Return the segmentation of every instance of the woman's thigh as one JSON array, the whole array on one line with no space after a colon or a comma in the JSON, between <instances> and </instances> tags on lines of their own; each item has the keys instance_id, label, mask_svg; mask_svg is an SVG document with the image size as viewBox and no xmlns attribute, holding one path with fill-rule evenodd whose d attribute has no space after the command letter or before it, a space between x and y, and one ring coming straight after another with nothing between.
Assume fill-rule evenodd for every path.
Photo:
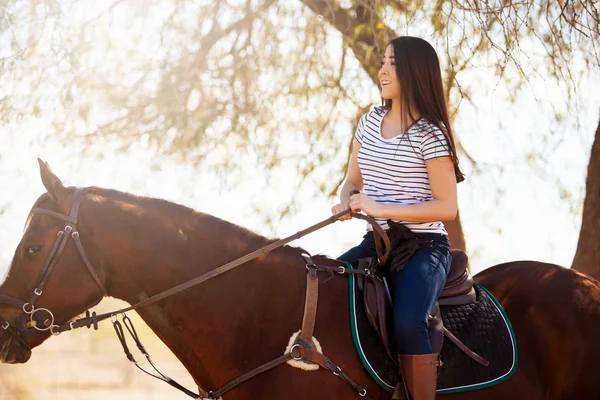
<instances>
[{"instance_id":1,"label":"woman's thigh","mask_svg":"<svg viewBox=\"0 0 600 400\"><path fill-rule=\"evenodd\" d=\"M450 251L450 247L443 244L436 244L432 247L422 247L411 257L402 271L389 273L391 278L395 313L399 318L406 318L412 321L426 321L446 282L447 275L449 271L452 257Z\"/></svg>"}]
</instances>

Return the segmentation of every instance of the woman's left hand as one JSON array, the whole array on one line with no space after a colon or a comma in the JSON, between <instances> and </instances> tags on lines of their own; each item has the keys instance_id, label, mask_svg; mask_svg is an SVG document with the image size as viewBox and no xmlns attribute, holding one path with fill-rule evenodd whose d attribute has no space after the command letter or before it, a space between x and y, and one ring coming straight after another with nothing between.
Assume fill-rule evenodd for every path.
<instances>
[{"instance_id":1,"label":"woman's left hand","mask_svg":"<svg viewBox=\"0 0 600 400\"><path fill-rule=\"evenodd\" d=\"M353 212L358 212L363 211L369 216L374 217L378 217L381 212L381 205L367 195L363 193L358 193L350 197L349 205Z\"/></svg>"}]
</instances>

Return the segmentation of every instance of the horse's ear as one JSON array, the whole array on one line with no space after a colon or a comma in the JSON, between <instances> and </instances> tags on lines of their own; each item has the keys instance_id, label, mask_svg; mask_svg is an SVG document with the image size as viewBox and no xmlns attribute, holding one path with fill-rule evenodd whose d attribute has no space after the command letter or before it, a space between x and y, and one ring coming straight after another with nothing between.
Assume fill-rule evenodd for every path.
<instances>
[{"instance_id":1,"label":"horse's ear","mask_svg":"<svg viewBox=\"0 0 600 400\"><path fill-rule=\"evenodd\" d=\"M40 173L42 181L48 193L54 201L59 202L60 199L64 197L66 193L66 189L61 181L52 171L48 163L43 161L39 158L37 158L40 168Z\"/></svg>"}]
</instances>

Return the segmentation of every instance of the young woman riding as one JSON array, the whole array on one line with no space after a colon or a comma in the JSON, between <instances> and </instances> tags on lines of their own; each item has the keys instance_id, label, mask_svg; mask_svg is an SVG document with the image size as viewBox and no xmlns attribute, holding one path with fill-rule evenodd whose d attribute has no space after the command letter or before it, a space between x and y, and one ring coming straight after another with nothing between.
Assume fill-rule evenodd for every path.
<instances>
[{"instance_id":1,"label":"young woman riding","mask_svg":"<svg viewBox=\"0 0 600 400\"><path fill-rule=\"evenodd\" d=\"M375 218L382 228L389 232L399 227L410 233L409 236L429 245L419 246L405 262L387 263L393 306L394 333L400 367L409 392L415 400L435 399L439 354L433 352L428 336L428 318L445 284L452 260L448 235L442 221L454 220L457 213L457 183L465 179L460 170L444 96L440 65L436 52L427 41L415 37L403 36L392 40L386 48L379 73L383 106L375 106L361 117L355 133L347 177L340 194L340 203L332 207L332 213L336 214L349 208L354 212L362 211ZM337 258L352 263L361 258L377 256L372 229L369 225L362 242ZM399 398L400 385L392 398ZM348 214L339 219L351 219Z\"/></svg>"}]
</instances>

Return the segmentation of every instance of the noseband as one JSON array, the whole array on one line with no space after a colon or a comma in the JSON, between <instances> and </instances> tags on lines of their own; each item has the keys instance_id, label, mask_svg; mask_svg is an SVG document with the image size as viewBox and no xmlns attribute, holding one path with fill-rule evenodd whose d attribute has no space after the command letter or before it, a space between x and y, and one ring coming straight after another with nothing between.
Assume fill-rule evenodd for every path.
<instances>
[{"instance_id":1,"label":"noseband","mask_svg":"<svg viewBox=\"0 0 600 400\"><path fill-rule=\"evenodd\" d=\"M49 331L54 335L60 335L59 325L56 325L53 313L48 308L35 308L35 302L41 297L45 285L54 267L58 261L64 249L69 238L72 238L80 255L89 271L97 284L101 289L104 296L108 296L107 291L84 251L77 228L78 216L82 198L92 188L76 188L69 216L53 211L38 207L33 208L33 213L45 214L65 222L64 227L57 233L57 237L49 254L28 302L6 295L0 294L0 303L23 308L24 313L29 316L29 321L25 324L25 328L33 328L40 332ZM29 351L33 348L23 338L18 327L12 327L7 320L0 316L0 325ZM34 317L37 313L48 314L41 328Z\"/></svg>"}]
</instances>

